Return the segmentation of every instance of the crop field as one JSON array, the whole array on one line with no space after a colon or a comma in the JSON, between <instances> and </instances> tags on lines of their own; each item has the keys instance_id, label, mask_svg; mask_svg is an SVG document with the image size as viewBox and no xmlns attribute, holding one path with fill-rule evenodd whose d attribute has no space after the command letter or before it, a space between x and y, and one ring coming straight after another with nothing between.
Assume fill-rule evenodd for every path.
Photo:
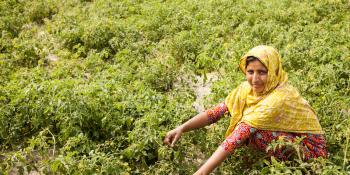
<instances>
[{"instance_id":1,"label":"crop field","mask_svg":"<svg viewBox=\"0 0 350 175\"><path fill-rule=\"evenodd\" d=\"M326 137L329 154L329 159L320 158L304 162L299 159L283 161L268 157L246 147L239 148L215 170L212 174L350 174L350 0L207 0L32 0L0 0L0 174L183 174L193 174L223 141L230 119L224 118L217 123L198 130L185 133L174 148L163 146L163 138L167 132L197 114L198 110L210 108L223 101L230 91L246 79L238 69L238 62L241 56L253 47L261 44L270 45L278 49L282 57L282 62L291 84L295 86L316 111ZM201 89L206 88L206 93L200 94Z\"/></svg>"}]
</instances>

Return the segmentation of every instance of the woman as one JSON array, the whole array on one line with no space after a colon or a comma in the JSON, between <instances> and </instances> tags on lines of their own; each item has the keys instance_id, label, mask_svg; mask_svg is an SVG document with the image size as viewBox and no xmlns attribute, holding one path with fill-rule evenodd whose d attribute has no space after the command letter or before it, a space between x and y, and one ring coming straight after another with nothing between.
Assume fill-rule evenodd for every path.
<instances>
[{"instance_id":1,"label":"woman","mask_svg":"<svg viewBox=\"0 0 350 175\"><path fill-rule=\"evenodd\" d=\"M212 171L236 148L246 143L260 150L264 151L269 155L285 160L292 154L292 150L282 150L287 148L276 149L275 151L266 149L269 143L282 137L286 141L294 141L296 137L306 137L300 142L304 160L320 157L326 157L327 153L325 140L323 136L323 132L316 115L314 111L305 99L301 97L297 90L289 84L287 74L283 71L280 56L276 50L269 46L257 46L251 50L241 58L239 66L241 71L245 74L247 81L242 83L228 95L224 103L219 104L215 108L199 114L189 120L180 126L168 132L164 140L165 144L172 146L176 143L183 133L194 129L203 127L219 120L227 112L231 115L230 125L226 133L226 139L213 154L200 168L195 174L208 174Z\"/></svg>"}]
</instances>

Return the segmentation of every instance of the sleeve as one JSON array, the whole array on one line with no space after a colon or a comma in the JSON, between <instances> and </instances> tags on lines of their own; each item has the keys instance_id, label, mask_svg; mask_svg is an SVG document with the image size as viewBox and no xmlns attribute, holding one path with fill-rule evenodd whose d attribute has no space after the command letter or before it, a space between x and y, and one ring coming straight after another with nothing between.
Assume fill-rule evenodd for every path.
<instances>
[{"instance_id":1,"label":"sleeve","mask_svg":"<svg viewBox=\"0 0 350 175\"><path fill-rule=\"evenodd\" d=\"M232 152L235 149L241 146L250 136L256 132L256 129L247 124L243 123L239 123L236 128L224 141L221 145L221 146L224 150L228 152Z\"/></svg>"},{"instance_id":2,"label":"sleeve","mask_svg":"<svg viewBox=\"0 0 350 175\"><path fill-rule=\"evenodd\" d=\"M207 110L206 112L208 116L208 119L210 123L214 123L218 121L228 110L228 109L225 103L221 103L219 104L215 107L212 109Z\"/></svg>"}]
</instances>

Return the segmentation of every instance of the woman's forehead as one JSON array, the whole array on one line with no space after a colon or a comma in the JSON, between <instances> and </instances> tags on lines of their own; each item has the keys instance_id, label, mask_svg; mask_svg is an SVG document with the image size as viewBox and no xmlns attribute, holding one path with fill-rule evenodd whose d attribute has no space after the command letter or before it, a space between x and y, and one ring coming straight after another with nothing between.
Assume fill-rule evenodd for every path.
<instances>
[{"instance_id":1,"label":"woman's forehead","mask_svg":"<svg viewBox=\"0 0 350 175\"><path fill-rule=\"evenodd\" d=\"M246 69L249 70L247 69L262 70L267 70L266 66L258 60L254 60L254 61L249 62Z\"/></svg>"}]
</instances>

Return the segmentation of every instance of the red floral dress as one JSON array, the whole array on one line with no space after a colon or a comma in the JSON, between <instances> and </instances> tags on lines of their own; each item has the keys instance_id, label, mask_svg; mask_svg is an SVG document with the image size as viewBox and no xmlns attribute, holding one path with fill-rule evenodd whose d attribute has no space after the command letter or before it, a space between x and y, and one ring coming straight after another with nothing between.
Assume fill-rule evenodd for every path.
<instances>
[{"instance_id":1,"label":"red floral dress","mask_svg":"<svg viewBox=\"0 0 350 175\"><path fill-rule=\"evenodd\" d=\"M259 150L265 151L269 156L273 156L282 160L287 160L293 153L293 149L288 149L284 147L274 150L276 151L271 150L267 151L268 146L273 140L277 140L282 137L286 141L290 141L294 142L296 137L305 137L301 142L303 156L304 160L308 160L311 158L323 157L327 157L326 142L322 134L299 133L285 132L275 131L261 130L253 127L245 123L241 122L236 128L225 140L220 146L226 151L231 152L245 143ZM228 110L227 106L223 103L221 103L214 108L206 111L208 118L211 123L217 122Z\"/></svg>"}]
</instances>

